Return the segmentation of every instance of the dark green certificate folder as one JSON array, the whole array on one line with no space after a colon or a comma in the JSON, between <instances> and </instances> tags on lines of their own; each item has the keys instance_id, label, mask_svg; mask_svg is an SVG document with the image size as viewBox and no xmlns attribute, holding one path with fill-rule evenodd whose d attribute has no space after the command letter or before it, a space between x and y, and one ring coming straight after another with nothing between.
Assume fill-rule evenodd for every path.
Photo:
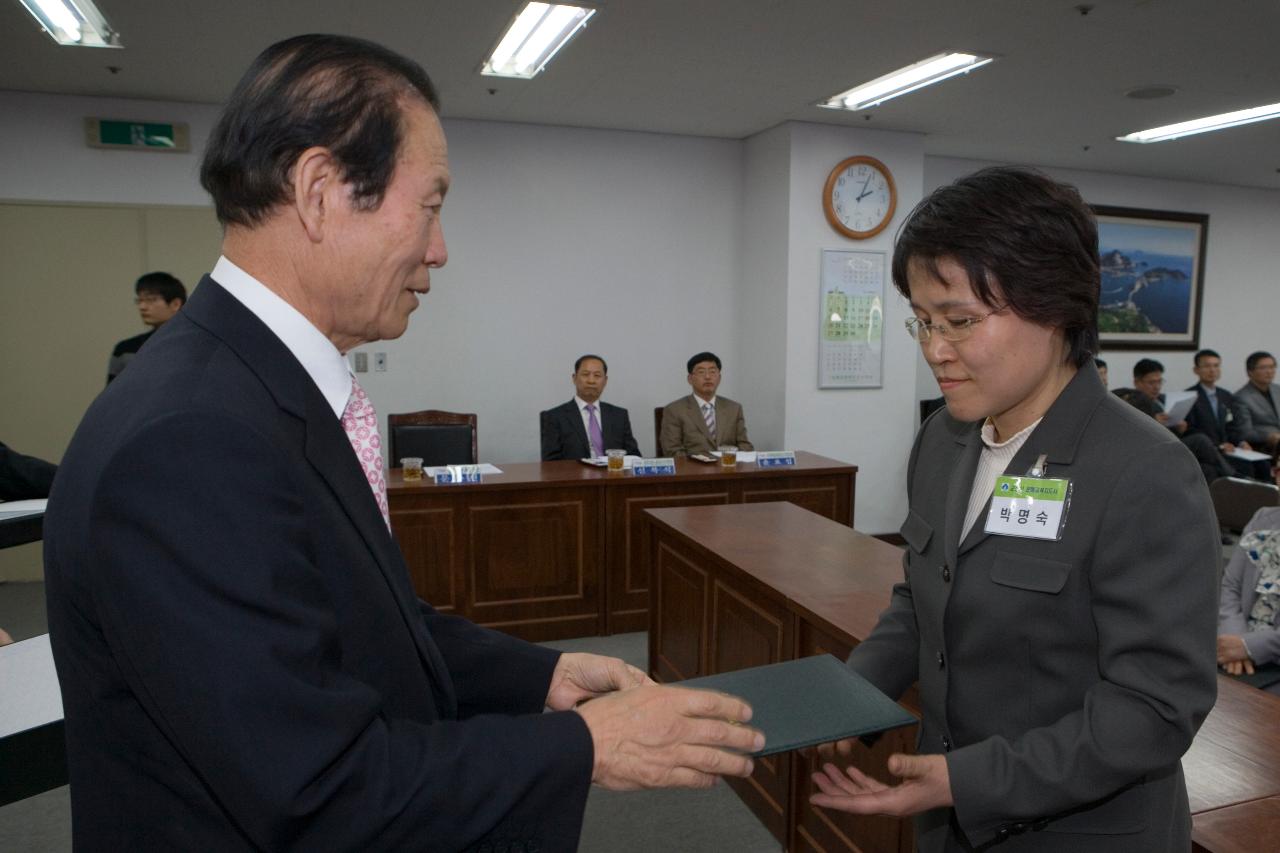
<instances>
[{"instance_id":1,"label":"dark green certificate folder","mask_svg":"<svg viewBox=\"0 0 1280 853\"><path fill-rule=\"evenodd\" d=\"M677 682L673 686L707 689L735 695L747 701L754 711L750 725L761 730L766 736L766 747L757 755L768 755L913 724L918 721L865 679L830 655L818 655L785 662Z\"/></svg>"}]
</instances>

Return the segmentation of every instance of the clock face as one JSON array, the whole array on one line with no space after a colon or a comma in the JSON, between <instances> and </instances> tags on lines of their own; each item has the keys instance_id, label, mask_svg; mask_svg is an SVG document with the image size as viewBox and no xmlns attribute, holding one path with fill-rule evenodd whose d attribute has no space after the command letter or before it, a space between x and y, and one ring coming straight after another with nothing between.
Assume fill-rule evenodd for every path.
<instances>
[{"instance_id":1,"label":"clock face","mask_svg":"<svg viewBox=\"0 0 1280 853\"><path fill-rule=\"evenodd\" d=\"M854 239L864 239L882 231L892 217L896 203L896 190L888 169L879 161L869 157L852 157L840 163L828 178L824 198L824 206L828 219L836 230Z\"/></svg>"}]
</instances>

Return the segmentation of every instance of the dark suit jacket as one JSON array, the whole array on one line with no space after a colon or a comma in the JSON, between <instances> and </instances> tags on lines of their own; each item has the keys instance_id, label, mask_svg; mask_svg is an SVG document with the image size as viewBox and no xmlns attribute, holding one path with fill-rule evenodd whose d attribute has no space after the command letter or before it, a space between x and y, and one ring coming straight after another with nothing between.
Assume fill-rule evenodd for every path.
<instances>
[{"instance_id":1,"label":"dark suit jacket","mask_svg":"<svg viewBox=\"0 0 1280 853\"><path fill-rule=\"evenodd\" d=\"M716 396L716 437L710 434L701 410L701 401L691 394L667 404L663 412L660 441L662 455L677 456L699 453L708 454L717 450L720 445L732 445L741 450L750 451L754 448L748 437L741 405L726 397Z\"/></svg>"},{"instance_id":2,"label":"dark suit jacket","mask_svg":"<svg viewBox=\"0 0 1280 853\"><path fill-rule=\"evenodd\" d=\"M1209 436L1217 446L1227 442L1237 444L1248 439L1246 433L1251 431L1247 414L1237 401L1234 395L1218 386L1214 389L1218 404L1218 410L1215 416L1208 397L1202 386L1196 384L1185 390L1197 392L1197 398L1186 418L1188 427L1184 435L1202 433Z\"/></svg>"},{"instance_id":3,"label":"dark suit jacket","mask_svg":"<svg viewBox=\"0 0 1280 853\"><path fill-rule=\"evenodd\" d=\"M45 519L45 567L52 646L62 689L76 850L463 850L483 845L568 850L576 846L593 760L591 736L577 713L541 713L557 654L438 612L415 598L399 549L391 538L339 421L306 372L270 329L207 276L181 313L162 327L125 373L92 404L64 458Z\"/></svg>"},{"instance_id":4,"label":"dark suit jacket","mask_svg":"<svg viewBox=\"0 0 1280 853\"><path fill-rule=\"evenodd\" d=\"M543 461L560 460L575 460L592 456L589 440L575 398L565 403L540 413L541 457ZM627 410L623 408L600 401L598 407L605 449L624 449L628 455L641 455L636 441L633 436Z\"/></svg>"},{"instance_id":5,"label":"dark suit jacket","mask_svg":"<svg viewBox=\"0 0 1280 853\"><path fill-rule=\"evenodd\" d=\"M932 416L918 433L908 468L909 512L903 525L905 577L873 632L851 653L849 664L891 696L901 696L917 679L922 712L918 751L945 754L956 807L928 812L916 818L917 842L923 853L958 850L952 819L974 847L1005 838L998 850L1044 853L1165 853L1190 849L1188 801L1179 761L1215 700L1215 566L1220 558L1217 526L1205 483L1189 451L1167 430L1105 390L1095 370L1080 369L1006 468L1006 475L1025 475L1041 453L1047 455L1048 476L1072 480L1071 504L1060 542L985 534L985 511L962 543L959 539L982 446L978 424L955 421L945 409Z\"/></svg>"},{"instance_id":6,"label":"dark suit jacket","mask_svg":"<svg viewBox=\"0 0 1280 853\"><path fill-rule=\"evenodd\" d=\"M56 465L37 458L19 453L0 442L0 500L13 500L43 498L48 496L57 469Z\"/></svg>"}]
</instances>

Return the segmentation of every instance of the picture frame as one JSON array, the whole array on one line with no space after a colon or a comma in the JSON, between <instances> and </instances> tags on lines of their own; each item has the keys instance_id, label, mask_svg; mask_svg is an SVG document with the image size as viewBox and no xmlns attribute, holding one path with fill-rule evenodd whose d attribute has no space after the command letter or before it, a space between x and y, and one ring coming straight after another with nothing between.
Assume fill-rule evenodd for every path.
<instances>
[{"instance_id":1,"label":"picture frame","mask_svg":"<svg viewBox=\"0 0 1280 853\"><path fill-rule=\"evenodd\" d=\"M1198 349L1209 215L1201 214L1098 205L1092 205L1098 224L1102 284L1099 307L1100 344L1102 349Z\"/></svg>"}]
</instances>

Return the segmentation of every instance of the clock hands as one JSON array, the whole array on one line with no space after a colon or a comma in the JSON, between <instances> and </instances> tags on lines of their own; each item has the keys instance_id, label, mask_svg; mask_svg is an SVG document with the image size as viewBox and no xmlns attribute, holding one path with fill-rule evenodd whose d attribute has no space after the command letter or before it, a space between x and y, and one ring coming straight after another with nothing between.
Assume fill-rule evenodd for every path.
<instances>
[{"instance_id":1,"label":"clock hands","mask_svg":"<svg viewBox=\"0 0 1280 853\"><path fill-rule=\"evenodd\" d=\"M869 172L864 182L861 192L854 200L860 202L863 197L872 194L867 188L872 177L873 177L873 173Z\"/></svg>"}]
</instances>

